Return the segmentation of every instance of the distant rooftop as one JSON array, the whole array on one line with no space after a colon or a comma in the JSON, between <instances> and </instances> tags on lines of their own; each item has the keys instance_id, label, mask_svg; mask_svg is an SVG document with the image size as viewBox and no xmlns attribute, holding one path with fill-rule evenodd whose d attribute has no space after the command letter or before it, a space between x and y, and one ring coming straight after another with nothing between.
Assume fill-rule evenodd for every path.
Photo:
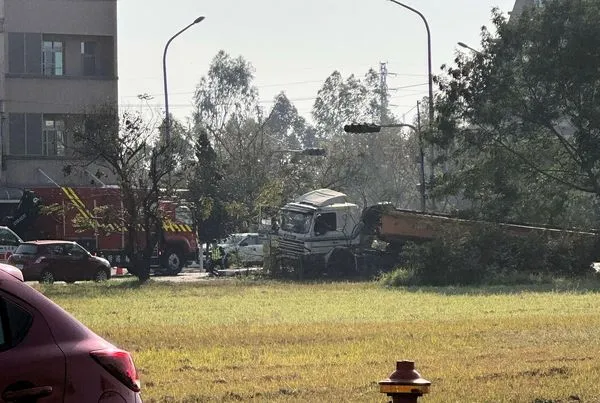
<instances>
[{"instance_id":1,"label":"distant rooftop","mask_svg":"<svg viewBox=\"0 0 600 403\"><path fill-rule=\"evenodd\" d=\"M510 19L519 18L522 13L526 9L530 7L540 7L544 5L545 0L516 0L512 12L510 12Z\"/></svg>"}]
</instances>

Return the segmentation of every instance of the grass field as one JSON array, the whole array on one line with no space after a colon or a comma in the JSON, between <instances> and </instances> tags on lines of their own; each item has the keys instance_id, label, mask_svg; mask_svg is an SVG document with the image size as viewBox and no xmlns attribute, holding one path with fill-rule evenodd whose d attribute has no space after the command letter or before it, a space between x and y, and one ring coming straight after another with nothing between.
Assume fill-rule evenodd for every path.
<instances>
[{"instance_id":1,"label":"grass field","mask_svg":"<svg viewBox=\"0 0 600 403\"><path fill-rule=\"evenodd\" d=\"M463 289L459 288L420 289L386 289L372 283L295 284L227 280L208 281L192 284L154 283L138 286L133 282L112 281L103 285L80 283L68 286L47 286L38 288L99 334L131 352L140 371L145 402L230 402L243 401L278 402L388 402L378 389L378 381L384 379L394 370L396 359L413 360L422 376L432 382L431 393L418 400L424 402L531 402L542 403L575 401L600 402L600 301L597 287L564 284L552 287Z\"/></svg>"}]
</instances>

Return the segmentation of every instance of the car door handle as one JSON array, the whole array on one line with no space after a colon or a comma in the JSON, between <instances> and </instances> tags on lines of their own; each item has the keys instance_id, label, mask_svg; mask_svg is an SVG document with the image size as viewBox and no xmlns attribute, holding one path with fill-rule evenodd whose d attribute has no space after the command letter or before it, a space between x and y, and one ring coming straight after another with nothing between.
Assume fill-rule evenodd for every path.
<instances>
[{"instance_id":1,"label":"car door handle","mask_svg":"<svg viewBox=\"0 0 600 403\"><path fill-rule=\"evenodd\" d=\"M5 391L2 395L2 399L8 402L18 401L26 399L39 398L48 396L52 394L53 388L50 386L44 386L40 387L35 387L13 391Z\"/></svg>"}]
</instances>

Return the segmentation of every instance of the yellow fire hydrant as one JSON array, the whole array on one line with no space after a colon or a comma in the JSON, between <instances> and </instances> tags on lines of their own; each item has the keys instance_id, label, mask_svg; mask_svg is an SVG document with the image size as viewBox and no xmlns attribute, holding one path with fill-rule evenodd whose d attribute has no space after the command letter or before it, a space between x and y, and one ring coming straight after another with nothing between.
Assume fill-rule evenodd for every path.
<instances>
[{"instance_id":1,"label":"yellow fire hydrant","mask_svg":"<svg viewBox=\"0 0 600 403\"><path fill-rule=\"evenodd\" d=\"M429 389L431 382L423 378L415 369L415 365L413 361L397 361L396 370L386 379L379 382L381 393L385 393L392 398L392 403L416 403L418 398L424 394L429 393Z\"/></svg>"}]
</instances>

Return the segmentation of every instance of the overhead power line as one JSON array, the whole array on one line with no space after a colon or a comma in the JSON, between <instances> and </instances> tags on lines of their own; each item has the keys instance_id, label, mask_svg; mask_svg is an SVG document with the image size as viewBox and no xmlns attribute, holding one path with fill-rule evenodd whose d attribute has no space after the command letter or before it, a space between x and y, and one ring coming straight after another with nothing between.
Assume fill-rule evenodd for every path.
<instances>
[{"instance_id":1,"label":"overhead power line","mask_svg":"<svg viewBox=\"0 0 600 403\"><path fill-rule=\"evenodd\" d=\"M427 75L425 74L407 74L399 73L389 72L386 74L390 75L395 76L416 77L427 77Z\"/></svg>"},{"instance_id":2,"label":"overhead power line","mask_svg":"<svg viewBox=\"0 0 600 403\"><path fill-rule=\"evenodd\" d=\"M428 85L428 83L422 83L420 84L415 84L398 87L393 88L389 88L390 91L394 91L399 90L411 88Z\"/></svg>"}]
</instances>

